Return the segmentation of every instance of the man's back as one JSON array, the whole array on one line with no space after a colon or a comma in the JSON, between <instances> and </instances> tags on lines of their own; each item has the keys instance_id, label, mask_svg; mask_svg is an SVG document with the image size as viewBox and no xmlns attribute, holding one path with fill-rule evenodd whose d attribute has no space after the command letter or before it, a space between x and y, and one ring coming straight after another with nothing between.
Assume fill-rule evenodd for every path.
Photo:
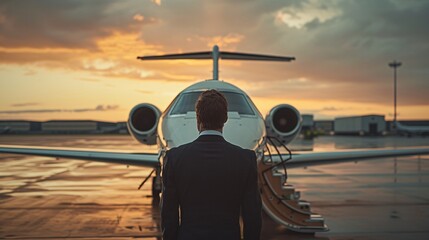
<instances>
[{"instance_id":1,"label":"man's back","mask_svg":"<svg viewBox=\"0 0 429 240\"><path fill-rule=\"evenodd\" d=\"M162 208L162 222L165 239L240 239L239 215L242 211L245 239L259 239L261 223L261 203L257 183L256 157L254 151L242 149L225 141L222 136L212 135L203 135L193 142L168 151L166 156L163 174L164 188ZM180 205L181 222L178 226L179 216L177 210Z\"/></svg>"}]
</instances>

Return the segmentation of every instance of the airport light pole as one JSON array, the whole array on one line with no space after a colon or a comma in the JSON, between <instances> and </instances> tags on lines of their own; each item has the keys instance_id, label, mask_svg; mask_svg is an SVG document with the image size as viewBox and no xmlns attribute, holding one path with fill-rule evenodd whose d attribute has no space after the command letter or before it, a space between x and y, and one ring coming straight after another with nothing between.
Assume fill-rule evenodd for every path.
<instances>
[{"instance_id":1,"label":"airport light pole","mask_svg":"<svg viewBox=\"0 0 429 240\"><path fill-rule=\"evenodd\" d=\"M388 66L393 68L394 70L394 119L393 121L394 131L396 135L397 126L396 128L397 114L397 77L397 68L399 68L402 64L402 63L395 60L394 61L389 63Z\"/></svg>"}]
</instances>

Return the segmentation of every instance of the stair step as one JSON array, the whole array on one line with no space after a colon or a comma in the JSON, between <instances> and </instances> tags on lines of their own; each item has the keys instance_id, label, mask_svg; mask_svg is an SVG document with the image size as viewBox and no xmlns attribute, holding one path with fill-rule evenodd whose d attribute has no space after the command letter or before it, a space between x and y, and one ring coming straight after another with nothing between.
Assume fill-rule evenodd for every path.
<instances>
[{"instance_id":1,"label":"stair step","mask_svg":"<svg viewBox=\"0 0 429 240\"><path fill-rule=\"evenodd\" d=\"M287 184L283 184L282 187L283 190L295 190L295 187L293 185Z\"/></svg>"},{"instance_id":2,"label":"stair step","mask_svg":"<svg viewBox=\"0 0 429 240\"><path fill-rule=\"evenodd\" d=\"M280 185L283 186L285 184L286 180L286 179L284 175L272 175L275 177L279 178L280 182Z\"/></svg>"},{"instance_id":3,"label":"stair step","mask_svg":"<svg viewBox=\"0 0 429 240\"><path fill-rule=\"evenodd\" d=\"M288 191L287 193L283 193L282 195L285 200L293 200L298 201L300 197L300 192L295 192L293 188L292 191Z\"/></svg>"},{"instance_id":4,"label":"stair step","mask_svg":"<svg viewBox=\"0 0 429 240\"><path fill-rule=\"evenodd\" d=\"M309 219L305 220L307 222L319 222L323 223L324 222L324 218L320 215L316 214L312 214Z\"/></svg>"},{"instance_id":5,"label":"stair step","mask_svg":"<svg viewBox=\"0 0 429 240\"><path fill-rule=\"evenodd\" d=\"M309 212L310 208L310 203L306 201L302 200L301 199L298 203L299 207L303 210L308 210Z\"/></svg>"}]
</instances>

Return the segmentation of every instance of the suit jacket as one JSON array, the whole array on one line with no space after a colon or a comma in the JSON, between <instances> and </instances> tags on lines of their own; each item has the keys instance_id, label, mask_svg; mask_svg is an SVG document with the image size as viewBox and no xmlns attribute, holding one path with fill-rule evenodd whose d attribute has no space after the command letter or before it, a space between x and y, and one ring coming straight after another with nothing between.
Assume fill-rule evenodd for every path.
<instances>
[{"instance_id":1,"label":"suit jacket","mask_svg":"<svg viewBox=\"0 0 429 240\"><path fill-rule=\"evenodd\" d=\"M243 149L228 142L221 136L212 135L202 135L192 142L167 151L164 161L163 174L163 192L161 206L163 240L178 239L197 240L208 239L236 240L241 238L239 219L242 215L244 239L259 239L261 227L261 200L257 180L257 173L256 156L254 151Z\"/></svg>"}]
</instances>

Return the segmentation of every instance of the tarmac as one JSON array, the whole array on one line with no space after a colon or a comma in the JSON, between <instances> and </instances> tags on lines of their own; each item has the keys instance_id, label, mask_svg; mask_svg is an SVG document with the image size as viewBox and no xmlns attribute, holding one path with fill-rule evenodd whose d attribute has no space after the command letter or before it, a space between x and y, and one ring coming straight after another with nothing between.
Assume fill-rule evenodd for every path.
<instances>
[{"instance_id":1,"label":"tarmac","mask_svg":"<svg viewBox=\"0 0 429 240\"><path fill-rule=\"evenodd\" d=\"M160 214L158 204L154 204L151 194L151 182L146 183L140 191L136 189L152 169L77 160L58 159L43 157L2 154L0 158L0 238L15 239L160 239ZM301 192L301 198L310 202L313 211L323 216L331 231L315 234L299 234L288 231L264 215L263 228L261 239L390 239L429 239L429 156L415 156L317 166L299 169L290 169L288 182ZM105 136L74 136L0 136L0 144L13 144L83 148L143 150L156 151L156 148L143 147L128 136L109 135ZM400 146L429 146L429 138L353 137L320 137L314 140L299 140L290 145L293 150L303 150L326 151L347 148L362 148Z\"/></svg>"}]
</instances>

